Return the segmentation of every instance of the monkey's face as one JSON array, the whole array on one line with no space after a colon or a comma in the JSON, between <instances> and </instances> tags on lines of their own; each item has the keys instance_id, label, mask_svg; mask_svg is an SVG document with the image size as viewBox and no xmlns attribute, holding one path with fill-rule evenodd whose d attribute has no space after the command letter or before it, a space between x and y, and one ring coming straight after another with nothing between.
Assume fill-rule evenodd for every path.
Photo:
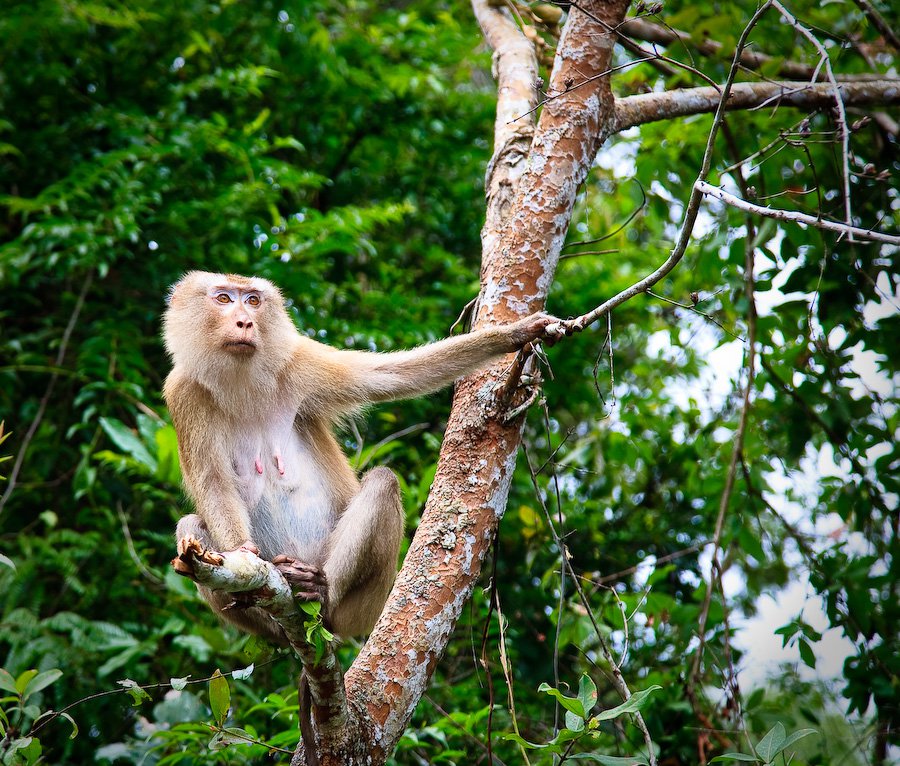
<instances>
[{"instance_id":1,"label":"monkey's face","mask_svg":"<svg viewBox=\"0 0 900 766\"><path fill-rule=\"evenodd\" d=\"M211 361L210 355L224 354L235 359L251 359L264 350L271 355L270 346L282 346L283 333L293 334L293 327L286 315L280 293L271 283L264 279L203 272L191 272L174 286L169 295L169 305L165 319L166 343L175 360L201 365ZM199 353L206 361L197 358Z\"/></svg>"},{"instance_id":2,"label":"monkey's face","mask_svg":"<svg viewBox=\"0 0 900 766\"><path fill-rule=\"evenodd\" d=\"M211 286L206 295L212 303L212 311L221 341L221 346L226 352L236 355L252 355L257 349L259 341L259 329L265 298L262 292L252 287L244 287L229 283Z\"/></svg>"}]
</instances>

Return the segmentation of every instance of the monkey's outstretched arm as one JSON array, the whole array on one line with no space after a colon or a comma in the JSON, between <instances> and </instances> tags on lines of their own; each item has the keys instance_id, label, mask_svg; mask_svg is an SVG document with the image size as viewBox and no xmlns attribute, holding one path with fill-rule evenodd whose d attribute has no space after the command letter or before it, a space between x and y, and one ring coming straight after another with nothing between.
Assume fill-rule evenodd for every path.
<instances>
[{"instance_id":1,"label":"monkey's outstretched arm","mask_svg":"<svg viewBox=\"0 0 900 766\"><path fill-rule=\"evenodd\" d=\"M447 386L457 379L482 367L491 359L517 350L527 343L543 336L548 326L560 320L545 314L535 314L511 324L491 327L435 342L412 350L380 354L367 352L334 350L317 345L315 363L322 376L321 396L326 397L331 405L348 406L420 396Z\"/></svg>"}]
</instances>

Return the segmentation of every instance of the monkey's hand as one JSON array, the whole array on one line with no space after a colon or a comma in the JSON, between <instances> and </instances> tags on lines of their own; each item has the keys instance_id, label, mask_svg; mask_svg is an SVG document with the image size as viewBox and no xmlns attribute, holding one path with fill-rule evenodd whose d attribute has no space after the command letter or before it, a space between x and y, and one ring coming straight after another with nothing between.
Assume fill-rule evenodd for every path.
<instances>
[{"instance_id":1,"label":"monkey's hand","mask_svg":"<svg viewBox=\"0 0 900 766\"><path fill-rule=\"evenodd\" d=\"M328 599L328 584L324 572L319 568L284 554L273 557L272 562L291 587L295 598L304 601L317 601L321 603L323 616L327 615Z\"/></svg>"},{"instance_id":2,"label":"monkey's hand","mask_svg":"<svg viewBox=\"0 0 900 766\"><path fill-rule=\"evenodd\" d=\"M568 333L566 323L558 318L543 312L538 312L508 325L508 335L513 351L532 341L539 340L552 344Z\"/></svg>"},{"instance_id":3,"label":"monkey's hand","mask_svg":"<svg viewBox=\"0 0 900 766\"><path fill-rule=\"evenodd\" d=\"M172 561L173 567L177 573L183 576L194 578L194 570L193 563L195 559L204 563L216 566L221 565L224 560L221 555L208 549L197 539L191 536L187 536L177 540L177 556Z\"/></svg>"}]
</instances>

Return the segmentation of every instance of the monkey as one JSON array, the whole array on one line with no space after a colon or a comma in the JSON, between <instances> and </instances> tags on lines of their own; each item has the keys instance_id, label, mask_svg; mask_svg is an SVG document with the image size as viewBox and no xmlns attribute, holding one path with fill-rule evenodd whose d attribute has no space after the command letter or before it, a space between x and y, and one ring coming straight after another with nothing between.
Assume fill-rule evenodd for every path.
<instances>
[{"instance_id":1,"label":"monkey","mask_svg":"<svg viewBox=\"0 0 900 766\"><path fill-rule=\"evenodd\" d=\"M179 549L192 538L211 551L248 550L275 564L299 600L319 601L325 625L341 639L370 632L381 612L395 578L405 521L398 480L390 468L376 467L359 480L333 434L334 424L365 405L428 394L537 338L549 337L548 326L560 320L540 312L510 324L485 328L409 350L386 353L336 349L300 334L289 316L280 289L264 278L191 271L170 288L163 322L165 346L173 365L164 385L164 397L176 430L184 487L196 511L179 519L176 532ZM197 587L219 617L245 631L284 645L286 639L276 621L258 607L231 608L234 595Z\"/></svg>"}]
</instances>

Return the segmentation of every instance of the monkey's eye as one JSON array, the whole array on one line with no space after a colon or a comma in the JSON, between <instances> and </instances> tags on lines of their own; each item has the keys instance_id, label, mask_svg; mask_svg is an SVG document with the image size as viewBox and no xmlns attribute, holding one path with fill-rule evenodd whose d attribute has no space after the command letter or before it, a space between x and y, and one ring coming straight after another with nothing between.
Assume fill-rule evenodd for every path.
<instances>
[{"instance_id":1,"label":"monkey's eye","mask_svg":"<svg viewBox=\"0 0 900 766\"><path fill-rule=\"evenodd\" d=\"M231 302L231 298L225 293L219 293L215 298L219 303L224 304Z\"/></svg>"},{"instance_id":2,"label":"monkey's eye","mask_svg":"<svg viewBox=\"0 0 900 766\"><path fill-rule=\"evenodd\" d=\"M253 307L259 306L261 302L259 296L254 294L250 294L246 299L247 304Z\"/></svg>"}]
</instances>

